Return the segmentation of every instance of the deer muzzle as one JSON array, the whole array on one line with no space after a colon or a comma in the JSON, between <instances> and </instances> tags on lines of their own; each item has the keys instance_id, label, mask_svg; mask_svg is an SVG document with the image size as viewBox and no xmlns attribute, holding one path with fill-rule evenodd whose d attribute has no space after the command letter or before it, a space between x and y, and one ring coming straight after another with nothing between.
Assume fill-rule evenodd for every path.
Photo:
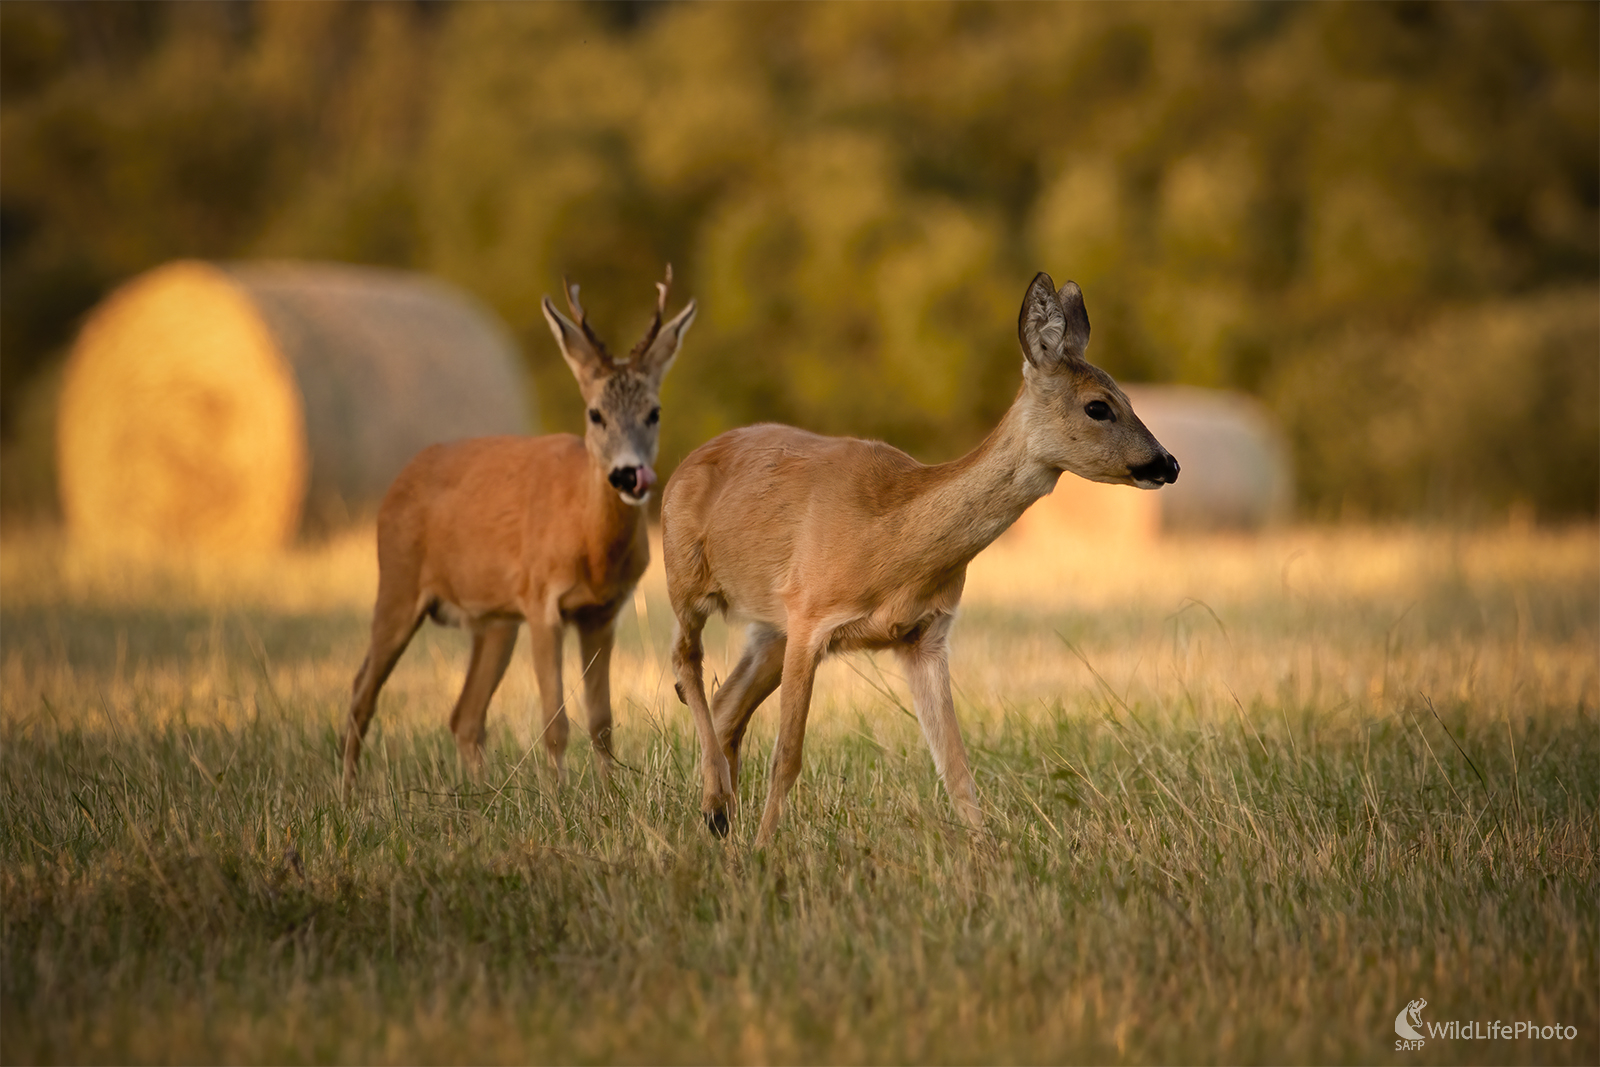
<instances>
[{"instance_id":1,"label":"deer muzzle","mask_svg":"<svg viewBox=\"0 0 1600 1067\"><path fill-rule=\"evenodd\" d=\"M647 465L642 464L634 466L618 466L609 473L609 483L627 498L636 503L640 502L645 498L656 483L656 473Z\"/></svg>"},{"instance_id":2,"label":"deer muzzle","mask_svg":"<svg viewBox=\"0 0 1600 1067\"><path fill-rule=\"evenodd\" d=\"M1180 466L1175 458L1163 450L1157 457L1139 466L1130 469L1130 474L1138 484L1155 487L1176 482L1180 471Z\"/></svg>"}]
</instances>

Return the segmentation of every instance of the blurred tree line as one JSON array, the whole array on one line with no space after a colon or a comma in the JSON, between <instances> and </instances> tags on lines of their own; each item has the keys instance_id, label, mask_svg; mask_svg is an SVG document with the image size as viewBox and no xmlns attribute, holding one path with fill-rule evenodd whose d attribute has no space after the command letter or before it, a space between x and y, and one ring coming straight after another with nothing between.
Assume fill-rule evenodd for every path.
<instances>
[{"instance_id":1,"label":"blurred tree line","mask_svg":"<svg viewBox=\"0 0 1600 1067\"><path fill-rule=\"evenodd\" d=\"M1543 517L1594 515L1600 506L1600 20L1592 3L1460 4L712 4L256 3L4 3L0 8L0 408L14 503L22 445L46 424L50 378L85 311L122 280L174 257L298 257L390 265L436 273L482 298L509 322L529 359L545 428L580 430L581 413L537 306L570 273L603 337L625 352L645 325L663 262L676 266L674 305L695 294L703 312L665 392L663 468L718 430L763 418L889 440L930 461L968 450L1009 405L1020 376L1013 321L1035 270L1081 283L1095 328L1091 357L1121 378L1246 389L1275 409L1293 443L1306 515L1486 516L1527 505Z\"/></svg>"}]
</instances>

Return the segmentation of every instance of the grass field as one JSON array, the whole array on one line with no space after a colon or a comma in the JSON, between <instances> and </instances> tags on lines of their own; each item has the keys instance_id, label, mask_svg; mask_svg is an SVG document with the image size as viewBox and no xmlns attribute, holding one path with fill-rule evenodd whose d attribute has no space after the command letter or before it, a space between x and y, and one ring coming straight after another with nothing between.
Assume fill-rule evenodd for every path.
<instances>
[{"instance_id":1,"label":"grass field","mask_svg":"<svg viewBox=\"0 0 1600 1067\"><path fill-rule=\"evenodd\" d=\"M352 537L277 560L116 564L61 551L46 533L9 533L0 548L0 922L0 1059L26 1061L227 1062L1600 1062L1600 534L1593 527L1561 531L1291 531L1263 540L1176 540L1122 553L998 544L974 564L952 659L958 706L990 824L976 840L955 825L890 658L831 660L820 673L803 774L771 850L750 850L776 715L759 713L734 837L714 842L700 823L690 716L673 698L665 656L669 618L658 564L622 624L616 675L621 771L608 788L595 779L579 729L566 788L550 787L532 754L534 683L521 650L492 708L486 780L464 781L444 722L466 667L463 634L427 627L385 690L353 802L337 792L335 733L363 646L376 572L367 538ZM1574 1040L1427 1038L1421 1050L1396 1050L1395 1014L1420 997L1425 1021L1575 1026ZM713 631L710 668L726 674L737 643Z\"/></svg>"}]
</instances>

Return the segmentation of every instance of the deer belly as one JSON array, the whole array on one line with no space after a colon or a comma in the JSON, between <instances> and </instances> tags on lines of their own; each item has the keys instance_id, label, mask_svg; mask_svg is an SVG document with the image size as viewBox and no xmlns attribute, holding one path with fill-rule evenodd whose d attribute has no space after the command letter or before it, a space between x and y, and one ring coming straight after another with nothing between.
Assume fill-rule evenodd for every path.
<instances>
[{"instance_id":1,"label":"deer belly","mask_svg":"<svg viewBox=\"0 0 1600 1067\"><path fill-rule=\"evenodd\" d=\"M859 617L833 627L827 647L828 654L849 652L882 650L915 645L937 619L937 613L929 612L917 616L887 617L875 614Z\"/></svg>"},{"instance_id":2,"label":"deer belly","mask_svg":"<svg viewBox=\"0 0 1600 1067\"><path fill-rule=\"evenodd\" d=\"M469 616L457 605L447 601L435 599L430 604L427 610L429 617L438 625L457 628L466 628L469 623Z\"/></svg>"},{"instance_id":3,"label":"deer belly","mask_svg":"<svg viewBox=\"0 0 1600 1067\"><path fill-rule=\"evenodd\" d=\"M426 609L427 614L436 624L447 627L471 629L478 623L493 619L523 620L523 613L515 608L474 605L464 605L445 598L435 597L429 603Z\"/></svg>"}]
</instances>

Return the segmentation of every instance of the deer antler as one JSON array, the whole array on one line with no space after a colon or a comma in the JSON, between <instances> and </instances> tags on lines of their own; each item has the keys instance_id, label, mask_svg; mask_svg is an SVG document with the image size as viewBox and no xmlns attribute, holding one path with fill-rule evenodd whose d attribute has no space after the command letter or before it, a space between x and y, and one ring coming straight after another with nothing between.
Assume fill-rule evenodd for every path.
<instances>
[{"instance_id":1,"label":"deer antler","mask_svg":"<svg viewBox=\"0 0 1600 1067\"><path fill-rule=\"evenodd\" d=\"M672 266L669 262L666 266L664 281L656 283L658 294L658 301L653 321L645 336L635 347L630 354L630 361L648 351L658 335L663 319L667 297L673 278Z\"/></svg>"},{"instance_id":2,"label":"deer antler","mask_svg":"<svg viewBox=\"0 0 1600 1067\"><path fill-rule=\"evenodd\" d=\"M666 297L672 283L673 276L672 265L668 262L665 268L665 280L656 284L658 291L657 318L658 324L665 309Z\"/></svg>"},{"instance_id":3,"label":"deer antler","mask_svg":"<svg viewBox=\"0 0 1600 1067\"><path fill-rule=\"evenodd\" d=\"M563 275L563 285L569 308L583 334L593 348L606 363L613 363L612 358L602 342L593 331L587 321L586 314L579 300L579 286Z\"/></svg>"}]
</instances>

